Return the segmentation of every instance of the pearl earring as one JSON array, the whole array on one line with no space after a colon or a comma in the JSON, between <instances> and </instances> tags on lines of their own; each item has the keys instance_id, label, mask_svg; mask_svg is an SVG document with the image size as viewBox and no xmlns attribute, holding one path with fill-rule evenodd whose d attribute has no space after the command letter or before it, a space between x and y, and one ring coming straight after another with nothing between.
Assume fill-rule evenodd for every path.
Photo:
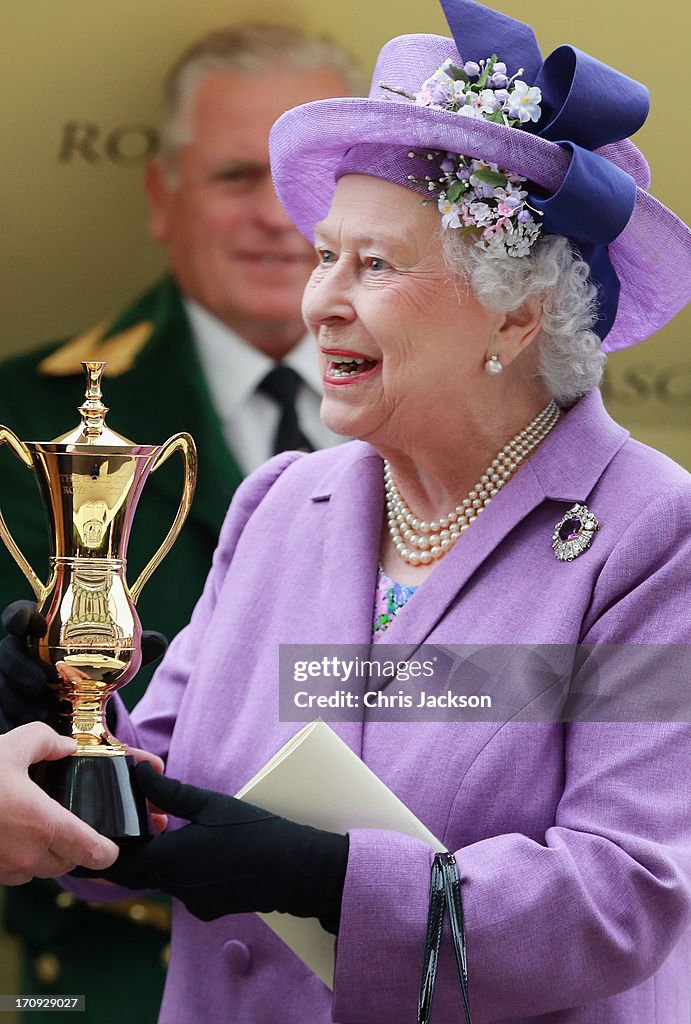
<instances>
[{"instance_id":1,"label":"pearl earring","mask_svg":"<svg viewBox=\"0 0 691 1024\"><path fill-rule=\"evenodd\" d=\"M503 365L499 360L497 355L494 354L484 362L484 371L490 375L499 375L503 370Z\"/></svg>"}]
</instances>

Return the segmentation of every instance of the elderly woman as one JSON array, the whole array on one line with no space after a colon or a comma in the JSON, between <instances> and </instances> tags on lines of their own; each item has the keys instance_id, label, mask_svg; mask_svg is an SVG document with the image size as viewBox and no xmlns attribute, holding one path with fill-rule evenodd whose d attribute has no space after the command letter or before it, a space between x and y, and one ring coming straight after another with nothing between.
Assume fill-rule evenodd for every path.
<instances>
[{"instance_id":1,"label":"elderly woman","mask_svg":"<svg viewBox=\"0 0 691 1024\"><path fill-rule=\"evenodd\" d=\"M303 309L321 352L324 384L323 416L331 429L360 439L335 451L277 456L244 483L230 508L205 591L188 628L175 640L131 721L121 711L118 736L167 758L167 773L188 787L141 772L143 788L158 808L191 822L121 856L107 876L132 888L161 887L178 897L170 970L160 1021L401 1023L415 1019L434 853L426 843L392 831L354 829L346 837L305 828L223 795L236 792L296 730L278 717L278 645L394 642L414 653L420 645L680 645L688 642L690 478L676 464L631 439L605 412L597 390L606 351L639 342L677 312L688 293L689 232L647 193L646 164L627 138L647 116L644 88L573 49L563 46L543 62L530 29L468 0L449 0L447 15L456 41L423 35L395 39L382 52L370 99L321 101L287 113L274 128L273 155L278 192L297 225L313 239L320 259L306 292ZM691 874L688 804L689 729L682 722L411 722L366 718L333 727L455 856L465 914L470 1004L474 1021L688 1024ZM318 917L338 938L333 994L250 910ZM449 937L444 934L435 1003L438 1021L459 1020L461 1003ZM79 881L71 886L93 897L94 883Z\"/></svg>"}]
</instances>

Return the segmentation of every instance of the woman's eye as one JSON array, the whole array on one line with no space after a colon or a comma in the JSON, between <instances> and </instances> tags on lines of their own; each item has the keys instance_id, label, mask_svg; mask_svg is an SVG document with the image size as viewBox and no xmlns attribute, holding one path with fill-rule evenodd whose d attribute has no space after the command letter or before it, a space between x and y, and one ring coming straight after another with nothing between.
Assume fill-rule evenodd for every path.
<instances>
[{"instance_id":1,"label":"woman's eye","mask_svg":"<svg viewBox=\"0 0 691 1024\"><path fill-rule=\"evenodd\" d=\"M366 257L365 263L366 267L374 271L379 271L388 269L389 265L386 261L381 258L374 256Z\"/></svg>"},{"instance_id":2,"label":"woman's eye","mask_svg":"<svg viewBox=\"0 0 691 1024\"><path fill-rule=\"evenodd\" d=\"M318 249L317 253L321 264L330 264L336 262L336 256L332 251L324 249Z\"/></svg>"}]
</instances>

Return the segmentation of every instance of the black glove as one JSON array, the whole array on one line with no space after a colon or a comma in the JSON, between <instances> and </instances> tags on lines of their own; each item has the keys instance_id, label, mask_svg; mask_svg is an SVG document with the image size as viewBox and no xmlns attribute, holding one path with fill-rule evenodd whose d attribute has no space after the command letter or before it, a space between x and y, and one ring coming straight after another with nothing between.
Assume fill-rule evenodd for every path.
<instances>
[{"instance_id":1,"label":"black glove","mask_svg":"<svg viewBox=\"0 0 691 1024\"><path fill-rule=\"evenodd\" d=\"M19 725L34 721L45 721L54 726L58 723L59 700L56 693L46 684L56 678L49 679L48 670L28 654L25 640L29 637L38 639L44 636L47 627L45 619L38 613L36 603L20 599L7 606L1 616L2 625L9 635L0 642L0 733L4 733ZM142 664L149 664L162 656L167 646L167 640L162 634L151 631L142 632Z\"/></svg>"},{"instance_id":2,"label":"black glove","mask_svg":"<svg viewBox=\"0 0 691 1024\"><path fill-rule=\"evenodd\" d=\"M136 779L143 793L157 809L191 821L189 825L157 835L147 842L123 848L114 864L107 871L89 873L134 889L157 888L181 900L193 915L206 922L231 913L279 911L301 917L317 917L326 930L337 935L349 844L347 837L294 823L244 801L161 776L145 761L135 766Z\"/></svg>"},{"instance_id":3,"label":"black glove","mask_svg":"<svg viewBox=\"0 0 691 1024\"><path fill-rule=\"evenodd\" d=\"M0 731L4 733L19 725L34 721L47 721L54 725L57 719L58 701L55 693L47 685L47 676L41 665L28 655L25 640L29 637L38 639L46 633L46 621L38 612L35 602L20 600L5 607L1 617L2 624L9 635L0 642Z\"/></svg>"}]
</instances>

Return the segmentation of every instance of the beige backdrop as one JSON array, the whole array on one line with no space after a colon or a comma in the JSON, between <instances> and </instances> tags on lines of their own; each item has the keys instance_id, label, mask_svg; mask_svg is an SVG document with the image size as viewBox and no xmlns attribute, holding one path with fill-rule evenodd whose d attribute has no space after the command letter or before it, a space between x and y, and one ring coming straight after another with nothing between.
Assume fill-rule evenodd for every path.
<instances>
[{"instance_id":1,"label":"beige backdrop","mask_svg":"<svg viewBox=\"0 0 691 1024\"><path fill-rule=\"evenodd\" d=\"M161 254L147 238L141 184L142 161L151 144L158 105L158 85L165 67L191 38L232 19L294 20L309 28L329 32L350 46L369 70L381 44L394 33L447 30L436 0L351 0L342 4L320 0L200 0L194 5L172 0L119 0L112 4L95 4L86 0L35 0L28 4L15 4L3 27L3 62L0 72L0 114L2 189L0 205L4 255L0 287L0 354L23 350L44 340L77 331L119 307L152 279L162 266ZM528 17L537 29L544 54L561 42L571 42L651 85L652 114L637 140L651 162L654 192L688 222L691 212L688 184L688 128L685 63L689 51L687 4L682 0L658 0L653 6L640 0L531 0L497 0L493 5L516 17ZM614 414L635 433L690 465L691 360L686 339L691 321L688 311L648 343L611 360L607 400Z\"/></svg>"}]
</instances>

